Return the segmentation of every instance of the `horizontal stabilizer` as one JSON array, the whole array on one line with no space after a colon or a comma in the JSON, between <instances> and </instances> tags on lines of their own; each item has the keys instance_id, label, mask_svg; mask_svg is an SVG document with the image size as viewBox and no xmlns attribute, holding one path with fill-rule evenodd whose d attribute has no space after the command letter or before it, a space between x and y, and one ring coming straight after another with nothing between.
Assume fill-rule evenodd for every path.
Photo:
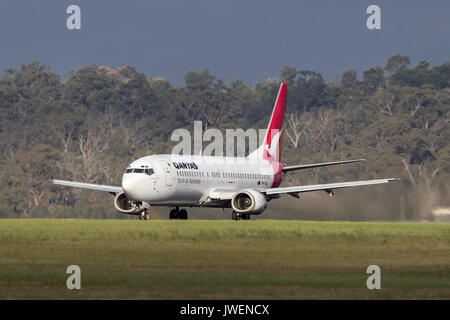
<instances>
[{"instance_id":1,"label":"horizontal stabilizer","mask_svg":"<svg viewBox=\"0 0 450 320\"><path fill-rule=\"evenodd\" d=\"M338 161L321 163L311 164L300 165L290 166L286 166L281 169L285 172L297 170L307 169L319 167L328 166L334 165L351 163L356 162L366 161L366 159L356 159L354 160L350 160Z\"/></svg>"}]
</instances>

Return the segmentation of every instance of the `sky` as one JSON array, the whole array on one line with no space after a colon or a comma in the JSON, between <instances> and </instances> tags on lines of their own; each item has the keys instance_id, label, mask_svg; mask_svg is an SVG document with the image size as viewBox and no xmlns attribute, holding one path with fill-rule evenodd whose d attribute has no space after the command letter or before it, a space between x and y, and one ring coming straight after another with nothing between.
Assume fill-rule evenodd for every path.
<instances>
[{"instance_id":1,"label":"sky","mask_svg":"<svg viewBox=\"0 0 450 320\"><path fill-rule=\"evenodd\" d=\"M319 72L329 81L338 81L340 73L347 68L356 69L360 78L363 71L375 65L384 67L388 58L397 53L410 55L412 65L425 59L434 66L450 60L450 0L420 0L372 1L360 0L293 0L164 0L158 1L126 0L1 0L0 5L0 71L12 67L17 68L33 60L37 60L63 77L70 71L75 71L89 64L105 65L111 67L129 65L148 76L165 78L175 85L184 85L184 76L186 72L209 68L210 72L227 83L235 79L240 79L252 85L277 76L284 65L294 66L299 70L311 70ZM381 30L369 30L366 25L368 5L377 4L381 10ZM81 30L69 30L65 24L69 15L65 12L69 5L78 5L81 10Z\"/></svg>"}]
</instances>

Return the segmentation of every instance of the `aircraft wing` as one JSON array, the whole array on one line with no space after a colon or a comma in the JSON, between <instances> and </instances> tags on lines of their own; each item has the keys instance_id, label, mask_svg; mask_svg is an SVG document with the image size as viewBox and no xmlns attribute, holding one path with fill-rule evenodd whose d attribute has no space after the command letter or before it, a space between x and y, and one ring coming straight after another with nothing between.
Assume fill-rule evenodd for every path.
<instances>
[{"instance_id":1,"label":"aircraft wing","mask_svg":"<svg viewBox=\"0 0 450 320\"><path fill-rule=\"evenodd\" d=\"M55 179L51 181L55 184L66 186L75 187L93 190L101 191L105 191L111 193L119 193L123 192L123 191L122 187L116 186L102 185L85 183L77 182L62 180L57 180Z\"/></svg>"},{"instance_id":2,"label":"aircraft wing","mask_svg":"<svg viewBox=\"0 0 450 320\"><path fill-rule=\"evenodd\" d=\"M310 164L299 165L289 166L284 166L282 170L283 171L285 172L297 170L307 169L319 167L328 166L334 165L351 163L356 162L366 161L366 159L354 159L356 160L351 160L337 161L320 163Z\"/></svg>"},{"instance_id":3,"label":"aircraft wing","mask_svg":"<svg viewBox=\"0 0 450 320\"><path fill-rule=\"evenodd\" d=\"M332 190L335 189L346 188L351 187L371 185L387 183L391 181L396 181L401 180L396 178L390 178L386 179L382 179L362 181L343 182L337 183L322 184L301 186L284 187L276 188L269 188L262 191L267 195L288 194L295 194L303 192L319 191L322 190L327 192L333 194Z\"/></svg>"}]
</instances>

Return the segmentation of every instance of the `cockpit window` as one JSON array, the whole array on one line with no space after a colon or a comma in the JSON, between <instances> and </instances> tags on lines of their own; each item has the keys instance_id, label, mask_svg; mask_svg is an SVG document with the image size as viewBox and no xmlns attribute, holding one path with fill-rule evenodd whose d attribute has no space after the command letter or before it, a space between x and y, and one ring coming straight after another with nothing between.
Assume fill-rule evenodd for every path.
<instances>
[{"instance_id":1,"label":"cockpit window","mask_svg":"<svg viewBox=\"0 0 450 320\"><path fill-rule=\"evenodd\" d=\"M149 169L145 169L145 174L149 175L149 176L153 174L154 172L155 171L151 168L147 168Z\"/></svg>"},{"instance_id":2,"label":"cockpit window","mask_svg":"<svg viewBox=\"0 0 450 320\"><path fill-rule=\"evenodd\" d=\"M144 173L150 176L150 175L154 174L154 170L152 168L148 168L144 169L136 168L135 169L131 168L132 169L126 169L125 173Z\"/></svg>"}]
</instances>

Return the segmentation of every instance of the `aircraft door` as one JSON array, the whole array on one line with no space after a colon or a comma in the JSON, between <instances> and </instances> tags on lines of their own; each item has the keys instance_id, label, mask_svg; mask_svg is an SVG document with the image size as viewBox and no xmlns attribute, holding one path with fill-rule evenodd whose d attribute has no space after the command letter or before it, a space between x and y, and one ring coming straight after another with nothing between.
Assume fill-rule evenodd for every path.
<instances>
[{"instance_id":1,"label":"aircraft door","mask_svg":"<svg viewBox=\"0 0 450 320\"><path fill-rule=\"evenodd\" d=\"M165 179L166 186L172 186L172 167L169 162L168 162L161 160L160 162L162 166L164 171Z\"/></svg>"}]
</instances>

